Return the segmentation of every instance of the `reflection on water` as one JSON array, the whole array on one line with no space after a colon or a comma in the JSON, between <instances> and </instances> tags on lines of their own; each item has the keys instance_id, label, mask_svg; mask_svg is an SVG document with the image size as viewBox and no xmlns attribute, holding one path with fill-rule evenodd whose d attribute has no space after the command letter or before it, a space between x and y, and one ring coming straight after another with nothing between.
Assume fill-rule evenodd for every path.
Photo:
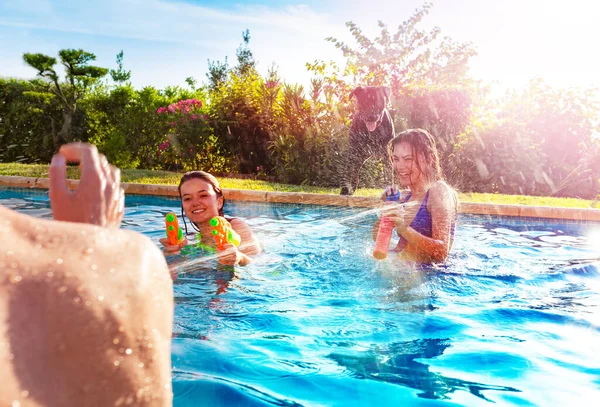
<instances>
[{"instance_id":1,"label":"reflection on water","mask_svg":"<svg viewBox=\"0 0 600 407\"><path fill-rule=\"evenodd\" d=\"M370 349L358 355L352 355L337 353L329 355L330 358L350 371L354 378L387 382L420 390L416 396L429 399L449 399L448 395L458 390L466 391L478 397L489 401L482 392L489 390L515 392L521 391L511 387L498 386L472 382L445 376L438 373L431 372L428 365L415 359L428 359L440 356L450 345L450 338L443 339L420 339L406 342L392 343L384 347L374 346Z\"/></svg>"}]
</instances>

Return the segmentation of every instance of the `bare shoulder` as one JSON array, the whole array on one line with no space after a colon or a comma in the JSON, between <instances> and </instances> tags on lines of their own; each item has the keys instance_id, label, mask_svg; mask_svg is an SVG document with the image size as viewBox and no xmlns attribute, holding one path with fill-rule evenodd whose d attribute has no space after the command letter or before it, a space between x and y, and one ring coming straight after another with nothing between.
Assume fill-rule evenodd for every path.
<instances>
[{"instance_id":1,"label":"bare shoulder","mask_svg":"<svg viewBox=\"0 0 600 407\"><path fill-rule=\"evenodd\" d=\"M247 237L251 237L254 238L253 233L250 227L243 219L239 218L235 218L231 219L230 223L233 229L240 234Z\"/></svg>"},{"instance_id":2,"label":"bare shoulder","mask_svg":"<svg viewBox=\"0 0 600 407\"><path fill-rule=\"evenodd\" d=\"M231 226L235 229L239 227L244 228L249 228L249 227L246 222L242 219L237 217L233 218L232 218L230 222Z\"/></svg>"},{"instance_id":3,"label":"bare shoulder","mask_svg":"<svg viewBox=\"0 0 600 407\"><path fill-rule=\"evenodd\" d=\"M254 255L259 254L262 250L257 239L249 225L241 218L233 218L230 223L232 227L235 231L239 233L242 241L240 248L245 254L250 255Z\"/></svg>"},{"instance_id":4,"label":"bare shoulder","mask_svg":"<svg viewBox=\"0 0 600 407\"><path fill-rule=\"evenodd\" d=\"M434 204L445 207L449 207L456 208L458 203L458 197L454 189L450 186L443 180L438 180L431 186L430 190L431 194L431 198Z\"/></svg>"},{"instance_id":5,"label":"bare shoulder","mask_svg":"<svg viewBox=\"0 0 600 407\"><path fill-rule=\"evenodd\" d=\"M119 229L111 229L85 224L55 221L34 218L2 208L0 212L7 223L6 227L0 229L0 238L6 242L7 250L1 256L10 256L18 259L19 269L23 270L40 271L49 268L56 275L63 273L77 280L86 279L89 275L75 271L85 267L98 274L106 276L94 282L98 285L114 283L116 279L121 282L128 281L141 283L141 286L154 280L170 279L165 259L158 247L147 237L136 232ZM30 273L26 272L21 274L25 279Z\"/></svg>"},{"instance_id":6,"label":"bare shoulder","mask_svg":"<svg viewBox=\"0 0 600 407\"><path fill-rule=\"evenodd\" d=\"M11 264L0 284L0 297L6 300L0 304L0 315L7 326L0 335L0 342L9 343L14 358L0 352L0 364L9 366L8 370L0 368L0 377L8 376L8 395L21 395L21 376L27 374L29 389L36 388L36 397L42 405L114 405L117 401L129 398L137 405L168 405L171 397L167 386L170 382L170 340L173 305L171 279L162 253L150 239L138 233L88 225L37 219L0 207L0 214L5 223L0 235L7 243L0 256L0 264ZM143 394L138 391L149 380L154 384ZM53 372L53 380L47 380L47 370ZM39 355L58 355L51 358Z\"/></svg>"}]
</instances>

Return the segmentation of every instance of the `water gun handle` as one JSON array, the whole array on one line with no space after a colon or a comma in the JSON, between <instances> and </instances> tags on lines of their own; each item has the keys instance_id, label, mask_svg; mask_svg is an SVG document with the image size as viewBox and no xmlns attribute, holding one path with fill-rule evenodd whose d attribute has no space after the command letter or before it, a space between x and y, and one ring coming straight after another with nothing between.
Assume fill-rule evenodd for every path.
<instances>
[{"instance_id":1,"label":"water gun handle","mask_svg":"<svg viewBox=\"0 0 600 407\"><path fill-rule=\"evenodd\" d=\"M373 253L373 257L379 260L385 259L389 250L389 247L393 230L394 230L394 224L387 216L382 216L381 218L377 236Z\"/></svg>"},{"instance_id":2,"label":"water gun handle","mask_svg":"<svg viewBox=\"0 0 600 407\"><path fill-rule=\"evenodd\" d=\"M223 217L219 216L211 218L210 223L213 229L212 232L217 248L221 251L225 244L232 244L236 246L239 246L241 239L238 233L234 231L229 222Z\"/></svg>"},{"instance_id":3,"label":"water gun handle","mask_svg":"<svg viewBox=\"0 0 600 407\"><path fill-rule=\"evenodd\" d=\"M183 241L184 239L183 233L181 229L178 225L178 220L176 214L170 211L165 217L166 233L168 239L171 245L177 245Z\"/></svg>"},{"instance_id":4,"label":"water gun handle","mask_svg":"<svg viewBox=\"0 0 600 407\"><path fill-rule=\"evenodd\" d=\"M399 201L400 197L400 190L396 188L396 192L389 195L386 195L386 201Z\"/></svg>"}]
</instances>

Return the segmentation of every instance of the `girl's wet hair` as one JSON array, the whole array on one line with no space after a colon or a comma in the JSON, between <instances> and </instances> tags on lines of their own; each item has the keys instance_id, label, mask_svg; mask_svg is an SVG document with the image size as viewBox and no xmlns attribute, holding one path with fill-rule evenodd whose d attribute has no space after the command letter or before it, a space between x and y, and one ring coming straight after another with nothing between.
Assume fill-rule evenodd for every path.
<instances>
[{"instance_id":1,"label":"girl's wet hair","mask_svg":"<svg viewBox=\"0 0 600 407\"><path fill-rule=\"evenodd\" d=\"M402 143L408 143L411 147L416 166L429 182L434 182L442 179L442 174L439 161L439 157L435 141L432 135L427 131L423 129L409 129L397 134L388 144L388 153L391 160L395 145ZM419 153L423 156L425 163L419 162Z\"/></svg>"},{"instance_id":2,"label":"girl's wet hair","mask_svg":"<svg viewBox=\"0 0 600 407\"><path fill-rule=\"evenodd\" d=\"M187 236L188 232L187 225L183 208L183 204L181 190L181 186L186 182L192 179L200 179L206 182L211 185L217 197L217 199L223 197L223 193L219 183L217 179L212 175L206 172L202 171L191 171L184 174L180 180L178 187L178 190L181 203L181 214L184 221L185 231ZM219 209L219 216L224 216L224 212L223 208L224 204L224 198L223 201L223 205ZM191 223L194 229L199 232L198 228L192 221Z\"/></svg>"}]
</instances>

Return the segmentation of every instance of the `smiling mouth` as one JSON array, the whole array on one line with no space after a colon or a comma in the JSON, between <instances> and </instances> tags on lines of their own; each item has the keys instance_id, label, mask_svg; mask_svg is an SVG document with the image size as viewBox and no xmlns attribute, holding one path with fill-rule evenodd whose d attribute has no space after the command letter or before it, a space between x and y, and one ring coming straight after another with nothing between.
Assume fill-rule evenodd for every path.
<instances>
[{"instance_id":1,"label":"smiling mouth","mask_svg":"<svg viewBox=\"0 0 600 407\"><path fill-rule=\"evenodd\" d=\"M191 213L193 214L197 214L202 213L206 210L204 209L198 209L194 210Z\"/></svg>"}]
</instances>

